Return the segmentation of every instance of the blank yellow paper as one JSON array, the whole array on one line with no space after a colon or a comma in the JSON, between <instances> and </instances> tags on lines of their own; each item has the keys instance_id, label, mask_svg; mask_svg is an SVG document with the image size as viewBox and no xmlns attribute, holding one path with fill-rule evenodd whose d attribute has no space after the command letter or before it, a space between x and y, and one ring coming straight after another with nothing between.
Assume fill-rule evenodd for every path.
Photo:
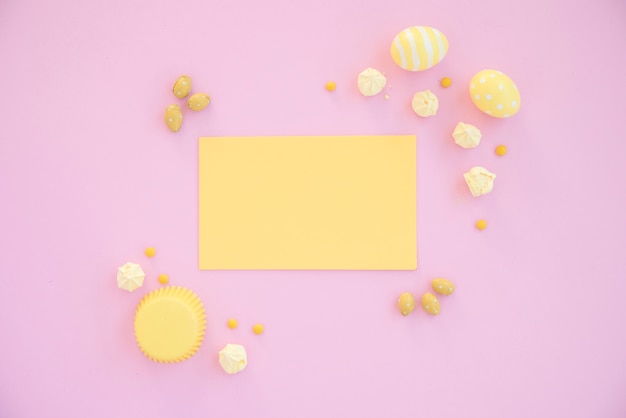
<instances>
[{"instance_id":1,"label":"blank yellow paper","mask_svg":"<svg viewBox=\"0 0 626 418\"><path fill-rule=\"evenodd\" d=\"M206 270L257 269L298 270L409 270L417 268L416 226L416 136L307 136L303 137L202 137L199 142L199 267Z\"/></svg>"}]
</instances>

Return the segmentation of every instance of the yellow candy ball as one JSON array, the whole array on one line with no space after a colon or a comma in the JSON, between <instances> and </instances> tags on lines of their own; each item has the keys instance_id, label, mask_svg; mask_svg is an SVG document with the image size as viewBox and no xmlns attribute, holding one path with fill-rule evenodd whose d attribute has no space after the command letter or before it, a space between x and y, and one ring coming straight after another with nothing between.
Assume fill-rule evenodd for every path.
<instances>
[{"instance_id":1,"label":"yellow candy ball","mask_svg":"<svg viewBox=\"0 0 626 418\"><path fill-rule=\"evenodd\" d=\"M262 334L264 331L264 326L261 324L255 324L253 327L253 332L258 335Z\"/></svg>"},{"instance_id":2,"label":"yellow candy ball","mask_svg":"<svg viewBox=\"0 0 626 418\"><path fill-rule=\"evenodd\" d=\"M519 111L521 103L521 97L516 85L510 78L501 72L493 69L489 69L478 72L472 79L470 83L469 90L470 95L473 102L481 111L493 117L500 118L507 118L514 115Z\"/></svg>"},{"instance_id":3,"label":"yellow candy ball","mask_svg":"<svg viewBox=\"0 0 626 418\"><path fill-rule=\"evenodd\" d=\"M486 221L481 219L482 220L478 220L475 225L477 229L482 230L486 229L487 225L487 223Z\"/></svg>"},{"instance_id":4,"label":"yellow candy ball","mask_svg":"<svg viewBox=\"0 0 626 418\"><path fill-rule=\"evenodd\" d=\"M497 146L495 151L498 156L504 156L507 152L507 147L503 145L498 145L500 146Z\"/></svg>"},{"instance_id":5,"label":"yellow candy ball","mask_svg":"<svg viewBox=\"0 0 626 418\"><path fill-rule=\"evenodd\" d=\"M151 247L149 247L145 249L145 255L148 257L152 257L154 256L156 252L155 248Z\"/></svg>"},{"instance_id":6,"label":"yellow candy ball","mask_svg":"<svg viewBox=\"0 0 626 418\"><path fill-rule=\"evenodd\" d=\"M228 320L227 325L230 329L234 329L237 328L238 325L238 321L236 319L232 318Z\"/></svg>"},{"instance_id":7,"label":"yellow candy ball","mask_svg":"<svg viewBox=\"0 0 626 418\"><path fill-rule=\"evenodd\" d=\"M442 87L447 88L451 86L452 82L452 81L450 78L446 77L444 77L441 81L440 83Z\"/></svg>"},{"instance_id":8,"label":"yellow candy ball","mask_svg":"<svg viewBox=\"0 0 626 418\"><path fill-rule=\"evenodd\" d=\"M325 85L327 86L325 86L328 91L334 91L336 88L336 83L332 81L329 82Z\"/></svg>"},{"instance_id":9,"label":"yellow candy ball","mask_svg":"<svg viewBox=\"0 0 626 418\"><path fill-rule=\"evenodd\" d=\"M169 280L169 278L167 274L162 274L158 276L158 279L159 283L163 284L167 284Z\"/></svg>"}]
</instances>

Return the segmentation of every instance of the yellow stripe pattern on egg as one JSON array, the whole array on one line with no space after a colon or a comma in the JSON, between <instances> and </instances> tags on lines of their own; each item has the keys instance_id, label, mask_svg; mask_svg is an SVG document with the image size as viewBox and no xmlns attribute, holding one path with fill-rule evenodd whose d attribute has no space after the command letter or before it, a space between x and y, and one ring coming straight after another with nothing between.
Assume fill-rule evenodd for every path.
<instances>
[{"instance_id":1,"label":"yellow stripe pattern on egg","mask_svg":"<svg viewBox=\"0 0 626 418\"><path fill-rule=\"evenodd\" d=\"M398 34L394 39L391 45L391 56L395 63L405 70L414 71L421 71L431 68L442 60L446 55L448 48L448 41L444 34L434 28L425 26L414 26L405 29Z\"/></svg>"}]
</instances>

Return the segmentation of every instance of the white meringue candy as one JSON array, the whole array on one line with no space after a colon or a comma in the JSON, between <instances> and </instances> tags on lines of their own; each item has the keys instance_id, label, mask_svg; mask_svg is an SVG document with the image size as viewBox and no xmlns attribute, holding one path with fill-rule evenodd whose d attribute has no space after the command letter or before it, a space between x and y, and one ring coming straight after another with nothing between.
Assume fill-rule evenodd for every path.
<instances>
[{"instance_id":1,"label":"white meringue candy","mask_svg":"<svg viewBox=\"0 0 626 418\"><path fill-rule=\"evenodd\" d=\"M463 148L473 148L479 145L482 135L480 131L476 126L469 124L459 122L454 130L452 135L455 141L455 143Z\"/></svg>"}]
</instances>

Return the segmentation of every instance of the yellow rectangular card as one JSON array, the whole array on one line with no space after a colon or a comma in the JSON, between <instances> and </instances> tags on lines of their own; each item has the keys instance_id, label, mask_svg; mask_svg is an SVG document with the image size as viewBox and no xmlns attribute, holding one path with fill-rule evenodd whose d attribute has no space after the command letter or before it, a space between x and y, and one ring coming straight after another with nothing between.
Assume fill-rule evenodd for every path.
<instances>
[{"instance_id":1,"label":"yellow rectangular card","mask_svg":"<svg viewBox=\"0 0 626 418\"><path fill-rule=\"evenodd\" d=\"M411 270L417 268L416 193L416 137L412 135L397 136L305 136L283 137L204 137L199 139L199 268L206 270L246 270L250 269L299 270Z\"/></svg>"}]
</instances>

